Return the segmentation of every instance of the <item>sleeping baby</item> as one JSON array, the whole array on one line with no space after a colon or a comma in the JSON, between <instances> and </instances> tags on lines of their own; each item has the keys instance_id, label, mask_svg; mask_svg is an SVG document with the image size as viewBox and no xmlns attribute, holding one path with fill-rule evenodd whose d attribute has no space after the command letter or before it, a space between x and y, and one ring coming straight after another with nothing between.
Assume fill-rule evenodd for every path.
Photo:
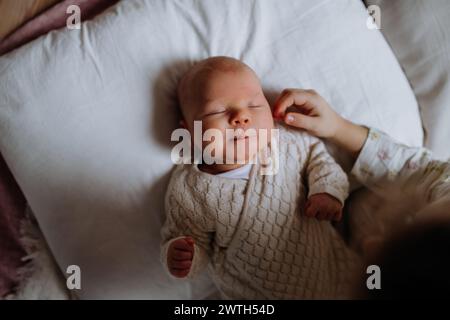
<instances>
[{"instance_id":1,"label":"sleeping baby","mask_svg":"<svg viewBox=\"0 0 450 320\"><path fill-rule=\"evenodd\" d=\"M162 230L163 243L161 249L162 261L172 276L179 278L190 278L207 268L224 299L295 299L350 298L352 290L352 281L359 261L332 225L330 220L340 220L344 201L348 194L348 181L346 175L329 154L321 141L303 132L274 125L271 108L264 95L258 78L252 69L238 60L227 57L212 57L197 63L182 77L178 89L178 97L183 119L180 124L194 136L194 121L201 121L202 130L215 129L223 133L224 141L203 141L203 149L213 142L224 148L236 148L235 144L244 142L245 152L235 152L232 161L227 157L215 163L183 164L175 167L166 195L166 220ZM238 134L229 139L225 132L230 129L242 132L279 130L278 139L257 139L256 147L252 148L248 142L251 137L247 134ZM261 174L264 164L260 161L252 161L261 154L270 154L270 149L278 153L279 169L273 174Z\"/></svg>"}]
</instances>

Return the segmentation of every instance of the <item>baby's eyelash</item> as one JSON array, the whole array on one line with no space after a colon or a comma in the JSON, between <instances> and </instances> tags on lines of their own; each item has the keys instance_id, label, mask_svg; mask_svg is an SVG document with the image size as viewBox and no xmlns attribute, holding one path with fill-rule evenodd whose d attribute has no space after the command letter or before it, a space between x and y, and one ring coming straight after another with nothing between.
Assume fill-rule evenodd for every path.
<instances>
[{"instance_id":1,"label":"baby's eyelash","mask_svg":"<svg viewBox=\"0 0 450 320\"><path fill-rule=\"evenodd\" d=\"M204 116L209 116L223 113L226 111L224 110L219 110L221 111L215 111L207 114Z\"/></svg>"},{"instance_id":2,"label":"baby's eyelash","mask_svg":"<svg viewBox=\"0 0 450 320\"><path fill-rule=\"evenodd\" d=\"M253 106L249 106L249 108L259 108L263 106L260 105L257 105Z\"/></svg>"}]
</instances>

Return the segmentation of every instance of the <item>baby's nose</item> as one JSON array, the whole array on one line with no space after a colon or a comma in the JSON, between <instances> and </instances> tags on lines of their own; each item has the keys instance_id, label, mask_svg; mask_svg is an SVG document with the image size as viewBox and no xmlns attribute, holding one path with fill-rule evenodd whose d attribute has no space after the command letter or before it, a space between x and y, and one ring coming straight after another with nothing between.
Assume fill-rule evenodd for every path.
<instances>
[{"instance_id":1,"label":"baby's nose","mask_svg":"<svg viewBox=\"0 0 450 320\"><path fill-rule=\"evenodd\" d=\"M231 121L233 125L245 125L249 123L250 122L250 118L248 114L245 112L238 112L234 114Z\"/></svg>"}]
</instances>

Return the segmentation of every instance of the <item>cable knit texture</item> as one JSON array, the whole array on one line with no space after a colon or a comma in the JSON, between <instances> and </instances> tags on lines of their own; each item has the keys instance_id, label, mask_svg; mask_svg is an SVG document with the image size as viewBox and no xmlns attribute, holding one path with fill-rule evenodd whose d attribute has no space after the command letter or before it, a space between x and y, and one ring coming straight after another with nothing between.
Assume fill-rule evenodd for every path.
<instances>
[{"instance_id":1,"label":"cable knit texture","mask_svg":"<svg viewBox=\"0 0 450 320\"><path fill-rule=\"evenodd\" d=\"M167 269L167 250L171 242L178 237L189 236L194 237L195 247L193 263L188 277L192 277L209 264L209 270L223 297L231 299L303 299L326 298L349 298L352 286L351 281L359 260L349 249L329 221L321 221L303 216L303 209L307 196L317 193L329 193L343 202L347 196L348 182L346 175L327 152L321 141L304 133L280 127L279 152L279 171L273 175L260 175L260 164L253 165L249 180L224 178L202 172L194 165L179 165L173 173L166 196L166 221L162 231L162 261Z\"/></svg>"}]
</instances>

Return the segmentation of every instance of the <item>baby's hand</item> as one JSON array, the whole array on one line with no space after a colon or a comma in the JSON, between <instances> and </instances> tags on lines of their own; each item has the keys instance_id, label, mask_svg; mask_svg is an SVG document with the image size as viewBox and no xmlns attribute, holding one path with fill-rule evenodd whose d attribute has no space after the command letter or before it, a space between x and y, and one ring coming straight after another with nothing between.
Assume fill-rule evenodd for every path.
<instances>
[{"instance_id":1,"label":"baby's hand","mask_svg":"<svg viewBox=\"0 0 450 320\"><path fill-rule=\"evenodd\" d=\"M289 89L285 89L278 98L274 105L273 114L275 119L283 120L287 124L302 129L315 136L322 138L332 138L339 129L343 120L315 90Z\"/></svg>"},{"instance_id":2,"label":"baby's hand","mask_svg":"<svg viewBox=\"0 0 450 320\"><path fill-rule=\"evenodd\" d=\"M315 195L310 196L305 206L305 215L310 218L314 217L320 220L329 220L340 221L342 217L342 206L341 202L332 196L326 193L313 194Z\"/></svg>"},{"instance_id":3,"label":"baby's hand","mask_svg":"<svg viewBox=\"0 0 450 320\"><path fill-rule=\"evenodd\" d=\"M170 244L168 251L167 258L167 262L170 273L174 276L180 278L186 277L189 273L191 266L194 253L194 240L189 237L185 237L174 241Z\"/></svg>"}]
</instances>

